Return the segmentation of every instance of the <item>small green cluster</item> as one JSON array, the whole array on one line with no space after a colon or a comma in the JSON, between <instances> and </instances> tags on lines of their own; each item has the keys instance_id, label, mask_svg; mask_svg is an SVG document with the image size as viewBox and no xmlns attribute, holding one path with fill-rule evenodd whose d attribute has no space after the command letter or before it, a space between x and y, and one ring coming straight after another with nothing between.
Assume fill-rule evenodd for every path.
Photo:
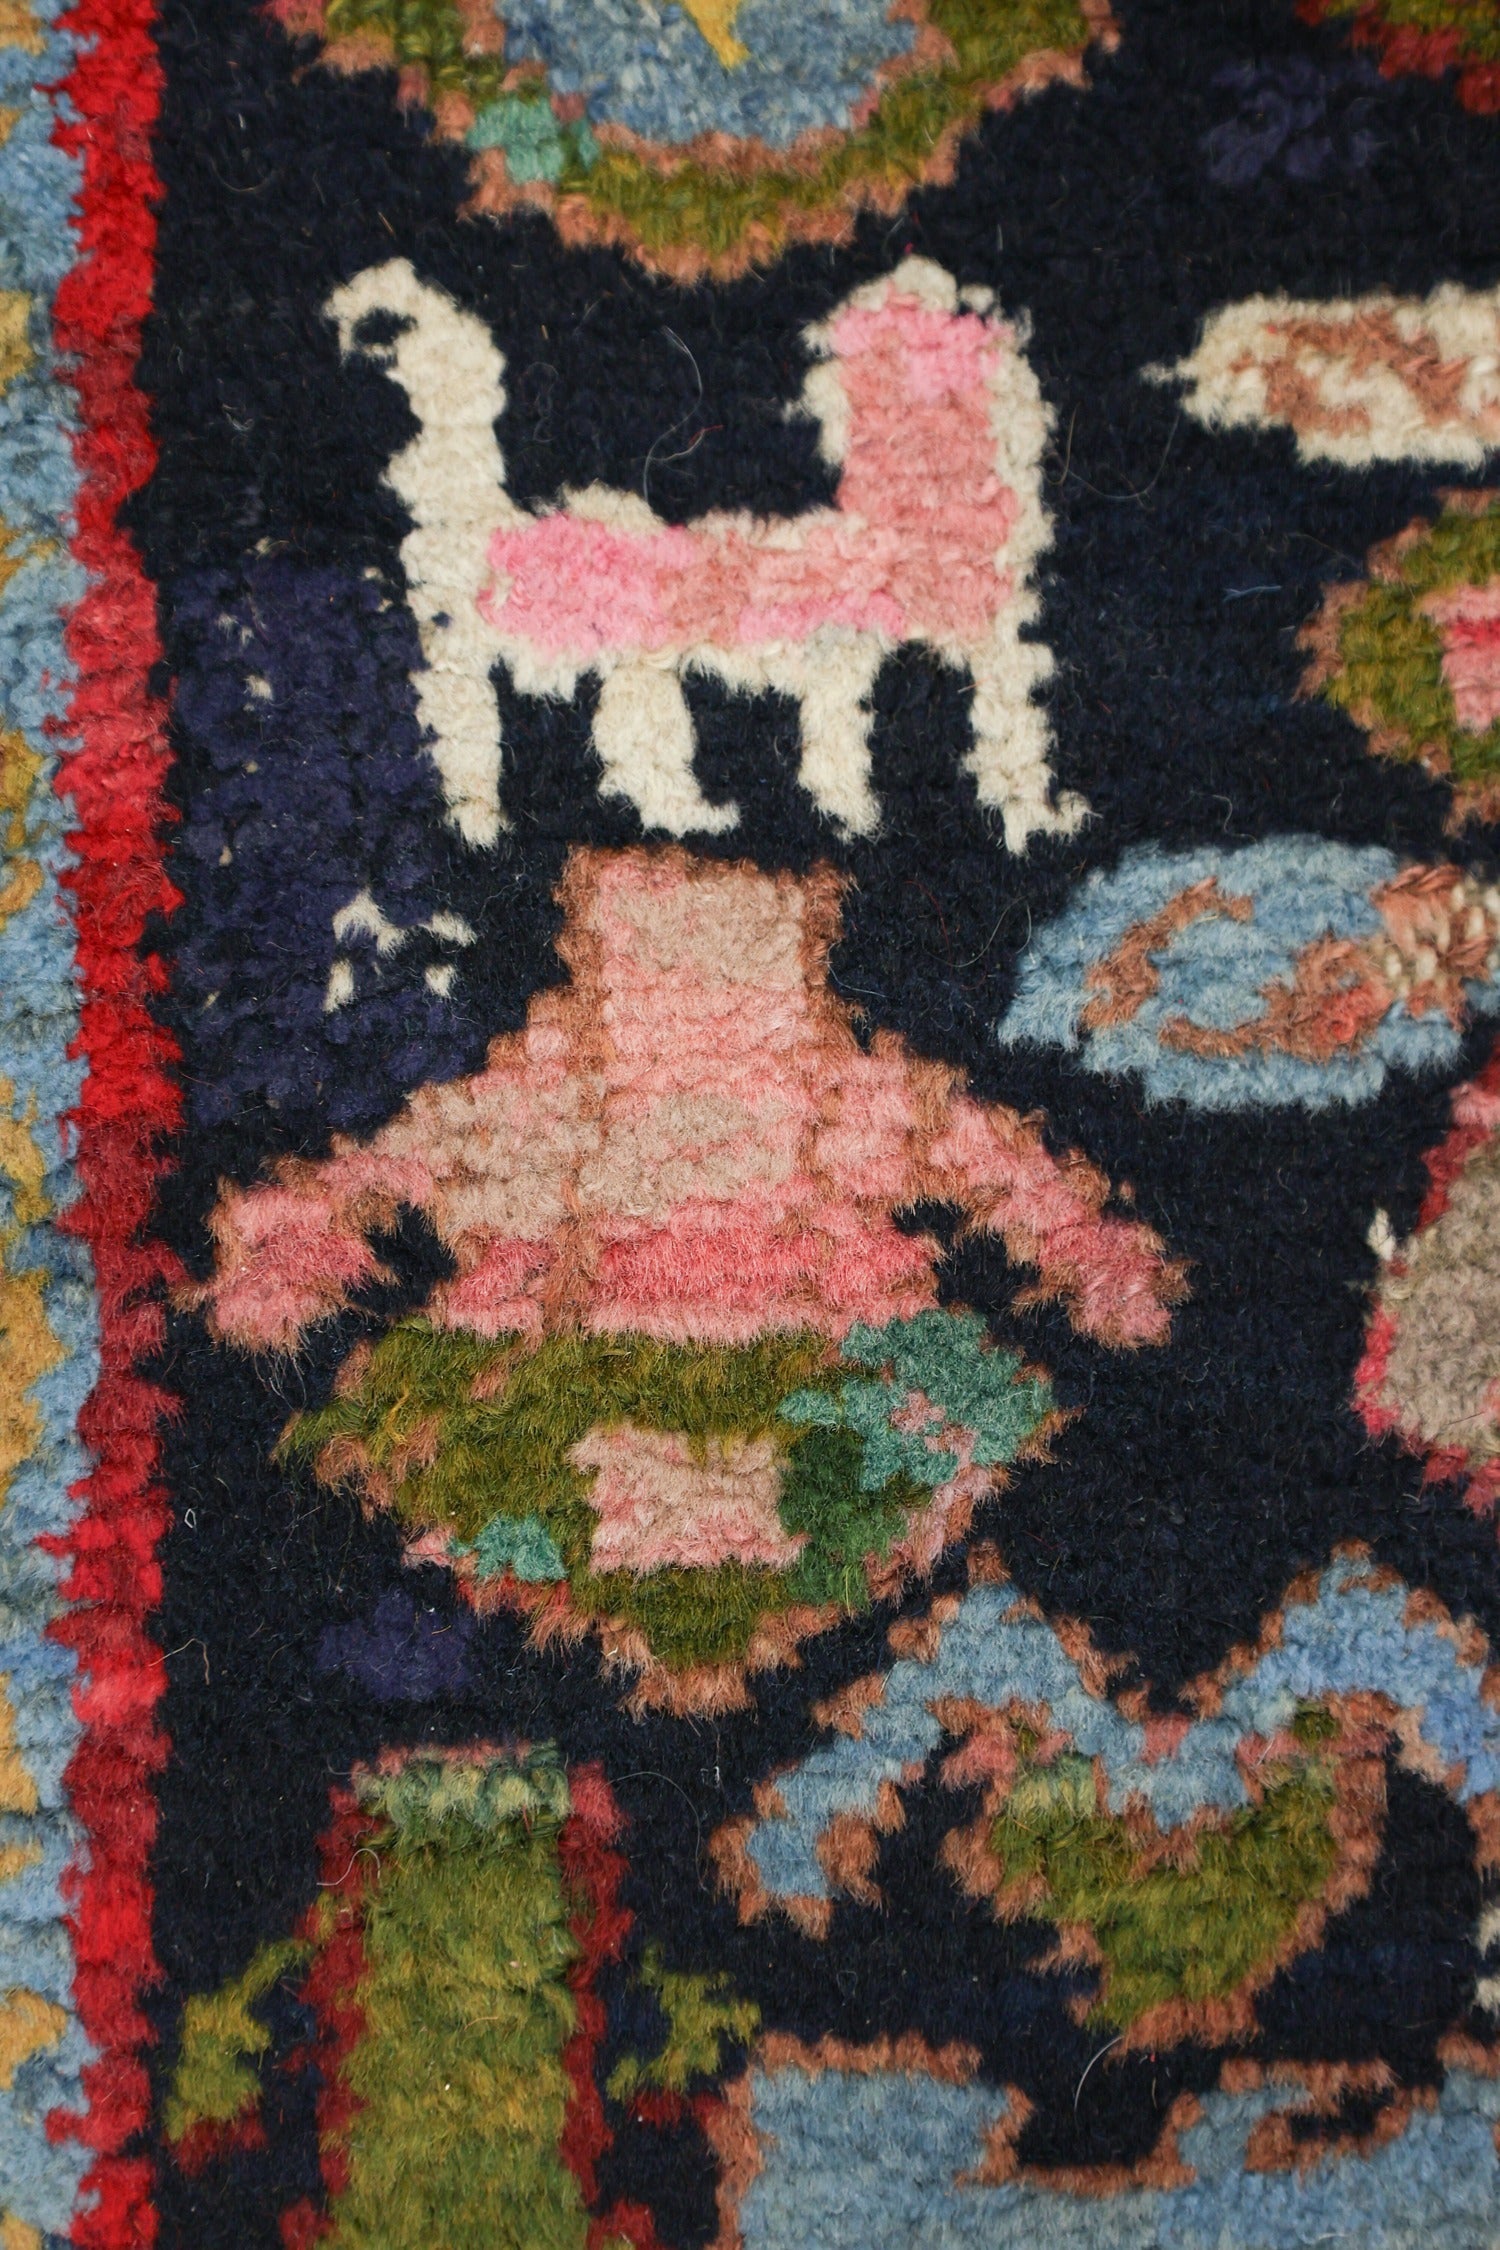
<instances>
[{"instance_id":1,"label":"small green cluster","mask_svg":"<svg viewBox=\"0 0 1500 2250\"><path fill-rule=\"evenodd\" d=\"M585 119L567 123L558 118L544 91L538 85L534 91L513 92L485 105L466 135L466 145L473 150L498 148L504 151L509 178L518 185L544 181L557 187L567 173L590 172L599 159L599 147Z\"/></svg>"},{"instance_id":2,"label":"small green cluster","mask_svg":"<svg viewBox=\"0 0 1500 2250\"><path fill-rule=\"evenodd\" d=\"M1289 1765L1257 1803L1198 1833L1184 1853L1141 1873L1141 1841L1122 1818L1099 1810L1093 1761L1070 1753L1022 1770L988 1836L1007 1888L1038 1883L1041 1889L1026 1909L1027 1918L1089 1929L1105 1967L1090 2021L1124 2031L1149 2009L1174 2002L1203 2003L1226 1999L1277 1959L1304 1905L1322 1895L1338 1857L1331 1821L1335 1789L1327 1761L1314 1754Z\"/></svg>"},{"instance_id":3,"label":"small green cluster","mask_svg":"<svg viewBox=\"0 0 1500 2250\"><path fill-rule=\"evenodd\" d=\"M883 1558L958 1461L893 1426L891 1418L919 1388L949 1422L965 1425L977 1462L1008 1461L1052 1410L1045 1381L1020 1375L1017 1356L990 1348L978 1316L933 1312L877 1330L854 1329L841 1356L818 1334L771 1335L745 1347L681 1346L638 1336L555 1335L530 1352L514 1337L489 1340L407 1318L382 1339L343 1396L293 1422L282 1442L287 1456L358 1466L413 1531L443 1530L483 1578L509 1573L526 1583L564 1582L582 1614L619 1620L641 1631L659 1661L681 1667L740 1658L763 1617L797 1603L869 1606L868 1560ZM805 1541L794 1565L784 1570L732 1562L701 1568L593 1571L592 1478L570 1456L589 1431L623 1425L673 1432L706 1449L710 1439L771 1437L783 1460L778 1510L784 1531Z\"/></svg>"},{"instance_id":4,"label":"small green cluster","mask_svg":"<svg viewBox=\"0 0 1500 2250\"><path fill-rule=\"evenodd\" d=\"M183 2010L178 2051L162 2113L166 2140L175 2145L206 2128L229 2129L255 2112L261 2097L260 2063L270 2045L271 2032L255 2009L283 1976L306 1961L310 1948L294 1939L261 1945L244 1971L211 1994L190 1996Z\"/></svg>"},{"instance_id":5,"label":"small green cluster","mask_svg":"<svg viewBox=\"0 0 1500 2250\"><path fill-rule=\"evenodd\" d=\"M735 1999L724 1973L698 1974L665 1970L656 1947L646 1948L636 1981L655 1998L668 2027L659 2053L644 2059L631 2052L623 2056L609 2075L606 2091L622 2104L644 2090L658 2090L684 2096L695 2082L712 2078L720 2071L726 2043L745 2048L753 2039L760 2025L760 2009L752 2002Z\"/></svg>"},{"instance_id":6,"label":"small green cluster","mask_svg":"<svg viewBox=\"0 0 1500 2250\"><path fill-rule=\"evenodd\" d=\"M936 1409L933 1428L959 1428L969 1433L973 1463L982 1467L1009 1463L1053 1410L1052 1392L1045 1377L1023 1375L1020 1354L991 1348L985 1323L977 1314L933 1310L874 1329L856 1323L840 1346L843 1361L882 1371L877 1380L844 1380L836 1394L817 1388L786 1399L780 1411L791 1422L845 1429L858 1439L862 1457L860 1479L863 1489L877 1492L898 1476L933 1490L953 1477L959 1468L958 1455L928 1443L928 1430L901 1429L893 1418L916 1390Z\"/></svg>"},{"instance_id":7,"label":"small green cluster","mask_svg":"<svg viewBox=\"0 0 1500 2250\"><path fill-rule=\"evenodd\" d=\"M467 50L465 17L455 0L328 0L324 21L326 39L331 43L353 39L385 49L396 68L420 68L426 75L430 99L444 94L462 94L479 113L502 98L510 68L501 53L476 54Z\"/></svg>"},{"instance_id":8,"label":"small green cluster","mask_svg":"<svg viewBox=\"0 0 1500 2250\"><path fill-rule=\"evenodd\" d=\"M1421 611L1424 597L1464 585L1482 586L1500 579L1500 502L1493 502L1481 513L1451 507L1392 560L1392 574L1373 577L1338 618L1338 659L1319 684L1324 697L1366 729L1381 730L1389 753L1408 763L1436 755L1456 785L1481 785L1500 777L1500 721L1477 734L1462 729L1443 672L1443 641L1438 625Z\"/></svg>"},{"instance_id":9,"label":"small green cluster","mask_svg":"<svg viewBox=\"0 0 1500 2250\"><path fill-rule=\"evenodd\" d=\"M391 1770L364 1770L355 1779L355 1793L361 1808L390 1822L407 1850L449 1838L455 1820L480 1833L499 1835L517 1821L528 1829L541 1824L556 1832L573 1808L566 1773L555 1747L545 1743L507 1758L407 1757Z\"/></svg>"}]
</instances>

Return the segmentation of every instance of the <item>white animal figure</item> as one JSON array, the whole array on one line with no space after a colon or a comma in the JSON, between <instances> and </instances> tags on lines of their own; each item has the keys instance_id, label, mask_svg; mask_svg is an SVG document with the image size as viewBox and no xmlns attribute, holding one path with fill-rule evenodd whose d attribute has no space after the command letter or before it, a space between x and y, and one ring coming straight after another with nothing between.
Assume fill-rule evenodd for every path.
<instances>
[{"instance_id":1,"label":"white animal figure","mask_svg":"<svg viewBox=\"0 0 1500 2250\"><path fill-rule=\"evenodd\" d=\"M392 373L421 426L387 471L413 522L401 552L425 662L416 690L453 821L473 844L491 844L505 821L500 788L502 745L491 667L503 659L522 694L571 698L585 671L599 680L593 735L605 792L631 800L647 828L681 836L732 829L739 809L704 798L693 769L694 735L682 679L695 668L744 691L777 690L800 705L802 786L845 834L871 834L880 821L869 770L870 693L882 661L901 643L919 642L971 675L973 744L966 760L982 803L999 811L1013 853L1038 831L1071 832L1088 813L1079 796L1053 794L1047 721L1031 696L1053 667L1049 651L1020 635L1039 608L1030 573L1049 536L1038 493L1049 414L1012 329L994 315L989 291L964 290L932 262L915 258L855 293L806 339L814 359L798 408L819 423L822 456L841 471L835 504L779 519L722 511L673 527L635 495L595 485L533 515L510 499L495 427L505 408L504 363L486 325L397 259L360 274L328 301L345 355L360 351Z\"/></svg>"}]
</instances>

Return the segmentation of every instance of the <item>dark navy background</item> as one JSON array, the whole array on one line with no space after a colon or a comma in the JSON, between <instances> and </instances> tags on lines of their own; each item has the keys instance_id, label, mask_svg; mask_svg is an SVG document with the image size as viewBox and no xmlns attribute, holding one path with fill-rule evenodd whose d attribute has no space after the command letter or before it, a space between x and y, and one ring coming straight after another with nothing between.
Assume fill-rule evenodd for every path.
<instances>
[{"instance_id":1,"label":"dark navy background","mask_svg":"<svg viewBox=\"0 0 1500 2250\"><path fill-rule=\"evenodd\" d=\"M984 125L950 189L736 286L678 291L610 252L564 253L547 222L460 221L465 161L397 111L390 77L335 78L248 3L164 0L160 263L142 379L153 400L161 465L131 517L159 591L178 760L172 866L186 903L164 934L189 1118L163 1224L198 1272L217 1181L379 1124L420 1081L470 1071L557 971L551 892L569 842L635 837L634 812L598 798L587 710L502 696L511 834L486 854L456 841L415 728L399 547L406 525L381 472L413 428L400 393L368 364L342 364L321 306L339 281L397 253L488 320L508 362L501 446L522 500L597 480L640 490L671 518L729 505L786 513L828 497L810 426L784 418L806 369L799 333L857 285L918 250L1030 322L1029 356L1057 420L1044 493L1055 524L1039 632L1056 654L1054 769L1096 812L1082 836L1011 859L965 778L965 685L916 653L885 667L873 744L882 836L843 848L797 788L794 712L694 685L704 788L740 801L742 827L707 849L777 867L830 857L855 875L834 981L854 1006L1090 1153L1192 1268L1167 1349L1111 1356L1049 1312L1015 1317L1003 1251L969 1243L950 1260L950 1294L993 1312L1084 1410L1048 1467L1023 1470L986 1522L1021 1588L1133 1658L1159 1705L1257 1628L1292 1576L1350 1537L1500 1633L1496 1533L1392 1448L1372 1445L1347 1405L1374 1264L1364 1236L1378 1205L1405 1231L1448 1118L1448 1084L1400 1079L1359 1111L1208 1117L989 1041L1031 924L1056 912L1083 871L1142 841L1230 846L1293 828L1443 858L1444 791L1368 754L1349 723L1297 695L1296 634L1322 593L1459 477L1299 466L1287 435L1208 435L1140 371L1191 350L1206 311L1262 290L1320 297L1500 276L1500 123L1462 113L1449 86L1355 75L1342 33L1302 28L1285 0L1121 0L1119 53L1093 59L1088 92L1057 88ZM629 1901L671 1965L726 1968L775 2028L968 2039L1038 2106L1022 2150L1034 2162L1128 2161L1151 2148L1175 2092L1216 2083L1220 2057L1194 2049L1083 2070L1100 2041L1066 2014L1067 1979L1027 1973L1051 1932L998 1927L935 1867L938 1839L971 1802L929 1786L883 1854L884 1912L841 1907L823 1947L776 1925L739 1932L702 1848L760 1777L814 1740L810 1701L879 1660L887 1613L827 1637L798 1672L758 1682L752 1712L718 1722L630 1721L588 1651L539 1660L507 1620L473 1625L438 1572L403 1573L394 1529L269 1462L289 1412L323 1396L351 1339L426 1295L443 1253L415 1222L392 1248L403 1286L278 1371L210 1346L195 1318L173 1317L165 1377L183 1405L165 1443L176 1511L158 1639L171 1653L156 1881L163 2069L183 1997L234 1973L306 1906L331 1782L384 1744L537 1735L602 1762L631 1823ZM1386 1848L1373 1889L1259 2003L1266 2055L1389 2060L1403 2084L1434 2079L1434 2044L1472 1988L1477 1894L1468 1826L1445 1795L1393 1771ZM316 2183L309 2088L274 2075L270 2148L187 2184L162 2160L166 2244L273 2246L276 2211ZM698 2245L714 2232L713 2171L700 2138L623 2130L604 2184L654 2203L664 2242ZM462 954L414 938L385 969L363 955L352 1005L324 1015L333 911L364 885L402 925L448 906L480 933ZM1260 86L1330 102L1331 146L1256 144L1243 66L1280 72ZM640 1999L613 1983L613 2047L641 2035ZM450 1000L422 982L436 953L458 962ZM1459 856L1490 869L1495 835L1470 829ZM302 2028L279 2000L279 2049Z\"/></svg>"}]
</instances>

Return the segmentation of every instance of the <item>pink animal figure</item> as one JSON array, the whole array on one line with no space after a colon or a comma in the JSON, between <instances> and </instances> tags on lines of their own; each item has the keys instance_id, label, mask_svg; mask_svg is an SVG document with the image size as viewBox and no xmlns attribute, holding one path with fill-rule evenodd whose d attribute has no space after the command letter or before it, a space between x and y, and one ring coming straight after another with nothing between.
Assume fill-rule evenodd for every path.
<instances>
[{"instance_id":1,"label":"pink animal figure","mask_svg":"<svg viewBox=\"0 0 1500 2250\"><path fill-rule=\"evenodd\" d=\"M826 977L827 955L839 932L840 879L826 867L802 878L698 860L675 847L573 852L560 887L569 984L536 997L523 1030L496 1038L478 1075L421 1089L365 1144L339 1139L325 1161L284 1160L268 1183L223 1190L212 1223L219 1254L206 1296L215 1332L250 1348L287 1349L381 1271L369 1239L407 1205L427 1213L457 1267L423 1309L431 1323L488 1337L573 1330L735 1346L769 1333L810 1330L840 1341L856 1321L875 1326L936 1307L939 1242L896 1225L897 1211L925 1199L953 1204L1040 1277L1034 1295L1062 1299L1076 1327L1118 1348L1162 1341L1182 1279L1150 1228L1108 1212L1109 1182L1078 1154L1052 1155L1035 1120L967 1096L952 1069L917 1057L890 1032L864 1051Z\"/></svg>"},{"instance_id":2,"label":"pink animal figure","mask_svg":"<svg viewBox=\"0 0 1500 2250\"><path fill-rule=\"evenodd\" d=\"M534 515L509 498L495 426L505 409L504 362L484 324L397 259L359 275L328 301L345 353L360 352L391 371L421 427L387 475L413 519L401 553L426 665L415 684L452 819L473 843L490 844L503 824L500 727L491 667L502 659L521 694L572 698L584 672L599 681L593 736L605 793L633 801L646 827L679 836L733 829L739 809L705 799L693 770L694 734L682 680L696 669L744 691L778 690L800 706L802 786L843 833L871 834L880 820L869 768L870 695L883 660L905 642L922 644L971 676L973 745L965 761L982 803L1001 814L1008 849L1019 853L1037 831L1072 832L1088 812L1081 797L1053 793L1047 720L1031 698L1053 667L1049 651L1021 635L1038 613L1031 572L1049 534L1040 501L1040 465L1051 419L1013 329L993 314L990 291L962 290L933 262L914 258L858 291L805 339L814 360L797 409L818 422L822 457L840 472L835 504L777 520L719 512L673 527L634 494L593 485ZM385 315L377 342L365 323Z\"/></svg>"}]
</instances>

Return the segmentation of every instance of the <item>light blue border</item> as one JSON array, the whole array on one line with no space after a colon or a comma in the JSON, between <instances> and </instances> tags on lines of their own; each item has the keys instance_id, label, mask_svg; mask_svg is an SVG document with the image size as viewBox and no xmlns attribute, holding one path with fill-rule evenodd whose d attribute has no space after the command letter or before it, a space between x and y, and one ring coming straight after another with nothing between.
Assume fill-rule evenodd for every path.
<instances>
[{"instance_id":1,"label":"light blue border","mask_svg":"<svg viewBox=\"0 0 1500 2250\"><path fill-rule=\"evenodd\" d=\"M61 380L52 342L52 300L77 251L71 225L82 165L51 144L60 84L72 68L76 42L55 28L63 0L34 0L42 51L0 47L0 107L21 112L0 149L0 289L28 293L33 364L0 397L0 517L27 558L0 596L0 728L19 730L45 761L32 792L18 854L41 868L37 895L0 930L0 1069L46 1165L45 1192L54 1213L77 1195L67 1114L77 1098L83 1068L68 1053L77 1029L75 946L67 894L59 888L70 812L54 793L57 739L46 730L66 716L70 685L62 622L83 589L83 575L68 553L78 481L70 446L73 395ZM73 1708L74 1660L45 1633L62 1608L61 1565L37 1541L67 1531L77 1510L69 1491L88 1466L77 1435L78 1415L97 1374L97 1317L90 1264L84 1247L45 1221L14 1234L5 1253L11 1270L43 1273L45 1310L63 1357L31 1392L41 1418L40 1443L16 1472L0 1516L0 1669L9 1675L19 1749L39 1795L36 1814L0 1814L0 1843L38 1846L40 1861L0 1888L0 1988L23 1986L70 2011L63 2038L25 2060L0 2098L0 2208L54 2240L69 2233L90 2152L77 2140L50 2141L44 2127L49 2110L83 2108L78 2075L93 2053L72 2011L74 1963L60 1882L81 1841L64 1799L63 1775L81 1731ZM0 1180L0 1228L15 1229L14 1198Z\"/></svg>"}]
</instances>

